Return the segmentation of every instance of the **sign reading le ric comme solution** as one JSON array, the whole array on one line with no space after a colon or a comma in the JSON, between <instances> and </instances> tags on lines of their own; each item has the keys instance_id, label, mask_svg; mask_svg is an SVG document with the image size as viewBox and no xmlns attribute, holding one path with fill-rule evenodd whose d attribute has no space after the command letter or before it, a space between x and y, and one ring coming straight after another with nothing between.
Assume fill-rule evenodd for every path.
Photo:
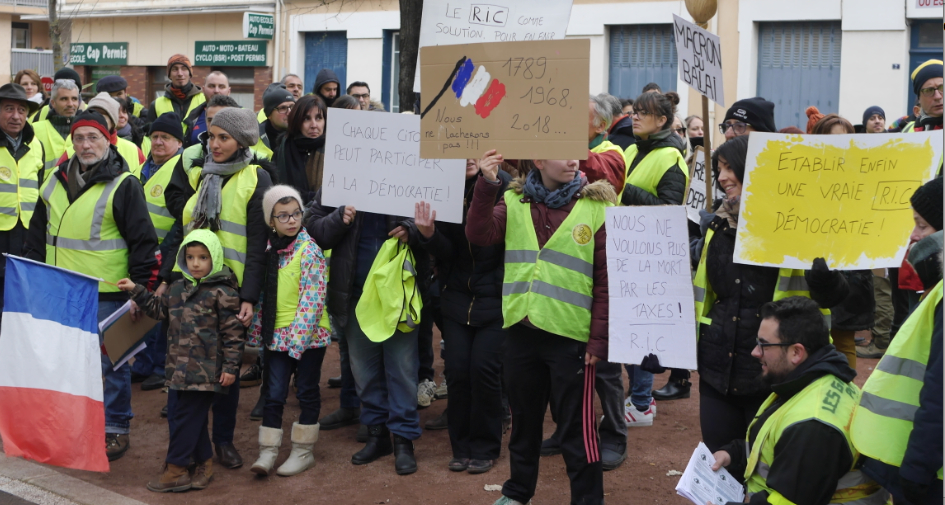
<instances>
[{"instance_id":1,"label":"sign reading le ric comme solution","mask_svg":"<svg viewBox=\"0 0 945 505\"><path fill-rule=\"evenodd\" d=\"M96 65L127 65L128 53L128 42L92 43L73 42L70 47L70 63L74 65L83 65L87 66Z\"/></svg>"},{"instance_id":2,"label":"sign reading le ric comme solution","mask_svg":"<svg viewBox=\"0 0 945 505\"><path fill-rule=\"evenodd\" d=\"M243 38L267 39L272 40L274 35L274 15L268 14L245 12L243 18Z\"/></svg>"},{"instance_id":3,"label":"sign reading le ric comme solution","mask_svg":"<svg viewBox=\"0 0 945 505\"><path fill-rule=\"evenodd\" d=\"M195 41L195 55L194 64L200 66L266 66L267 41Z\"/></svg>"}]
</instances>

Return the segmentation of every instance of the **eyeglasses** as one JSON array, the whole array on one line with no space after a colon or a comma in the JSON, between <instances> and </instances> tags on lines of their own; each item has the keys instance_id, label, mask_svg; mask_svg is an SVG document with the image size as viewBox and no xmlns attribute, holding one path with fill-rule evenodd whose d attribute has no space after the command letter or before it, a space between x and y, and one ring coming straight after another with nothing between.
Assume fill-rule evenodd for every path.
<instances>
[{"instance_id":1,"label":"eyeglasses","mask_svg":"<svg viewBox=\"0 0 945 505\"><path fill-rule=\"evenodd\" d=\"M768 343L756 338L756 345L763 349L766 347L785 347L795 345L791 343Z\"/></svg>"},{"instance_id":2,"label":"eyeglasses","mask_svg":"<svg viewBox=\"0 0 945 505\"><path fill-rule=\"evenodd\" d=\"M641 118L650 115L652 115L652 113L644 111L637 109L633 109L630 115L632 116L636 116Z\"/></svg>"},{"instance_id":3,"label":"eyeglasses","mask_svg":"<svg viewBox=\"0 0 945 505\"><path fill-rule=\"evenodd\" d=\"M685 135L687 128L683 127L679 128L675 128L674 130L677 134L681 135Z\"/></svg>"},{"instance_id":4,"label":"eyeglasses","mask_svg":"<svg viewBox=\"0 0 945 505\"><path fill-rule=\"evenodd\" d=\"M718 125L719 127L720 133L724 135L729 128L733 129L736 135L741 135L745 133L749 124L742 122L736 122L734 123L722 123Z\"/></svg>"},{"instance_id":5,"label":"eyeglasses","mask_svg":"<svg viewBox=\"0 0 945 505\"><path fill-rule=\"evenodd\" d=\"M76 136L72 139L74 144L78 145L82 145L86 143L93 143L91 144L97 143L103 139L104 137L100 135L90 135L88 136Z\"/></svg>"},{"instance_id":6,"label":"eyeglasses","mask_svg":"<svg viewBox=\"0 0 945 505\"><path fill-rule=\"evenodd\" d=\"M936 86L921 88L920 91L921 95L928 97L934 95L935 91L937 91L942 94L945 94L945 85L941 85Z\"/></svg>"},{"instance_id":7,"label":"eyeglasses","mask_svg":"<svg viewBox=\"0 0 945 505\"><path fill-rule=\"evenodd\" d=\"M290 112L292 108L292 106L279 106L274 109L275 111L280 113L281 114L286 114Z\"/></svg>"},{"instance_id":8,"label":"eyeglasses","mask_svg":"<svg viewBox=\"0 0 945 505\"><path fill-rule=\"evenodd\" d=\"M351 94L351 96L358 100L370 98L370 93L366 93L364 94Z\"/></svg>"},{"instance_id":9,"label":"eyeglasses","mask_svg":"<svg viewBox=\"0 0 945 505\"><path fill-rule=\"evenodd\" d=\"M284 224L289 223L290 219L297 222L301 219L303 214L301 210L298 210L291 214L281 214L274 216L280 223Z\"/></svg>"}]
</instances>

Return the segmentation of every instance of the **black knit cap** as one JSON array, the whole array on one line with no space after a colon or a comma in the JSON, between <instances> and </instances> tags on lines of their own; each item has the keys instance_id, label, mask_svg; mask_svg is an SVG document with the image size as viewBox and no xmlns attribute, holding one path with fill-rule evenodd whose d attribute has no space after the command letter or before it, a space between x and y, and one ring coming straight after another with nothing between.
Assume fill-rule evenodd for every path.
<instances>
[{"instance_id":1,"label":"black knit cap","mask_svg":"<svg viewBox=\"0 0 945 505\"><path fill-rule=\"evenodd\" d=\"M926 183L918 189L915 192L911 198L911 205L916 212L937 231L943 230L943 178L940 176Z\"/></svg>"},{"instance_id":2,"label":"black knit cap","mask_svg":"<svg viewBox=\"0 0 945 505\"><path fill-rule=\"evenodd\" d=\"M726 113L724 120L734 119L751 125L756 131L773 133L778 131L775 125L774 114L775 104L760 97L754 97L737 101L730 107Z\"/></svg>"},{"instance_id":3,"label":"black knit cap","mask_svg":"<svg viewBox=\"0 0 945 505\"><path fill-rule=\"evenodd\" d=\"M176 112L168 112L160 116L152 123L148 135L150 135L156 132L164 132L183 142L184 133L182 127L180 118Z\"/></svg>"},{"instance_id":4,"label":"black knit cap","mask_svg":"<svg viewBox=\"0 0 945 505\"><path fill-rule=\"evenodd\" d=\"M295 102L295 97L286 89L285 85L278 83L273 83L268 86L263 95L263 104L264 114L268 117L275 108L286 102Z\"/></svg>"},{"instance_id":5,"label":"black knit cap","mask_svg":"<svg viewBox=\"0 0 945 505\"><path fill-rule=\"evenodd\" d=\"M56 72L54 75L54 80L67 79L73 80L80 89L82 87L82 83L79 75L73 68L64 67Z\"/></svg>"}]
</instances>

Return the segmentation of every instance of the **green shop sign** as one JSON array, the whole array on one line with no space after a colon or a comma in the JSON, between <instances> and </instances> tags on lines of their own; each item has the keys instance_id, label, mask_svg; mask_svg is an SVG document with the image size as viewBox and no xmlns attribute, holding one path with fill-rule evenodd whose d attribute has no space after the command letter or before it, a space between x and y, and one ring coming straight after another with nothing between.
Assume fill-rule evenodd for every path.
<instances>
[{"instance_id":1,"label":"green shop sign","mask_svg":"<svg viewBox=\"0 0 945 505\"><path fill-rule=\"evenodd\" d=\"M243 38L264 39L272 40L274 35L274 16L271 14L245 12L243 18Z\"/></svg>"},{"instance_id":2,"label":"green shop sign","mask_svg":"<svg viewBox=\"0 0 945 505\"><path fill-rule=\"evenodd\" d=\"M74 65L98 66L103 65L127 65L128 57L128 42L90 43L72 42L70 52L70 63Z\"/></svg>"},{"instance_id":3,"label":"green shop sign","mask_svg":"<svg viewBox=\"0 0 945 505\"><path fill-rule=\"evenodd\" d=\"M200 66L266 66L267 41L196 41L195 46L195 57L194 64Z\"/></svg>"}]
</instances>

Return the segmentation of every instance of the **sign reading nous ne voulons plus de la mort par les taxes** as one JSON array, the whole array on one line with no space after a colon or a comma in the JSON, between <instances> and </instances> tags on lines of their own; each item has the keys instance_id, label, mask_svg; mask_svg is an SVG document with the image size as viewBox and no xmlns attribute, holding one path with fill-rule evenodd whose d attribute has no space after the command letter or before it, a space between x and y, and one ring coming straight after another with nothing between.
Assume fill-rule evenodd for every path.
<instances>
[{"instance_id":1,"label":"sign reading nous ne voulons plus de la mort par les taxes","mask_svg":"<svg viewBox=\"0 0 945 505\"><path fill-rule=\"evenodd\" d=\"M128 55L128 42L89 43L73 42L70 47L70 63L74 65L127 65Z\"/></svg>"},{"instance_id":2,"label":"sign reading nous ne voulons plus de la mort par les taxes","mask_svg":"<svg viewBox=\"0 0 945 505\"><path fill-rule=\"evenodd\" d=\"M274 17L272 14L244 12L242 25L244 38L265 39L272 40L274 35Z\"/></svg>"},{"instance_id":3,"label":"sign reading nous ne voulons plus de la mort par les taxes","mask_svg":"<svg viewBox=\"0 0 945 505\"><path fill-rule=\"evenodd\" d=\"M195 41L195 65L234 66L266 66L267 41Z\"/></svg>"}]
</instances>

